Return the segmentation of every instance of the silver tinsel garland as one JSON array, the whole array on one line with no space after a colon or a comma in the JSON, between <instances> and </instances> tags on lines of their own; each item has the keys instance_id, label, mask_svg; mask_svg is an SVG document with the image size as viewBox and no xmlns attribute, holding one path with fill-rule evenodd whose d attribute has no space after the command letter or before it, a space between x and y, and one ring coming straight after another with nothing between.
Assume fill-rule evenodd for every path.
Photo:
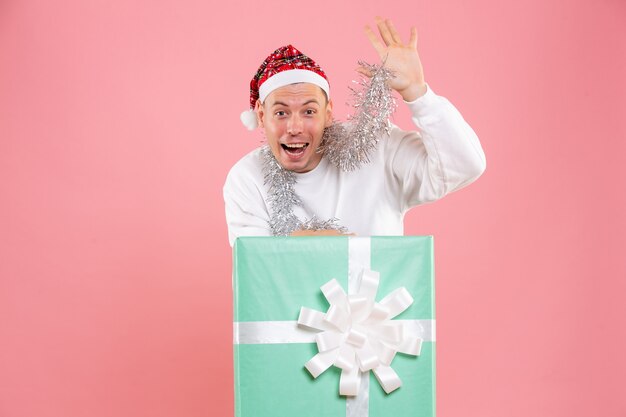
<instances>
[{"instance_id":1,"label":"silver tinsel garland","mask_svg":"<svg viewBox=\"0 0 626 417\"><path fill-rule=\"evenodd\" d=\"M371 78L362 78L360 82L354 81L360 88L350 87L352 99L351 104L355 109L354 114L349 117L347 123L335 122L325 130L321 145L318 149L331 163L343 171L353 171L357 169L364 163L369 163L369 155L376 147L381 135L389 131L389 119L396 108L396 103L387 82L394 76L391 71L381 66L359 62L359 65L369 71Z\"/></svg>"},{"instance_id":2,"label":"silver tinsel garland","mask_svg":"<svg viewBox=\"0 0 626 417\"><path fill-rule=\"evenodd\" d=\"M345 228L337 224L337 219L321 220L316 217L302 221L293 213L293 206L302 206L302 202L293 189L296 181L294 172L286 170L279 164L273 155L269 146L265 145L261 150L261 154L263 162L264 183L268 186L268 201L271 211L270 222L270 227L274 236L286 236L297 230L336 230L344 233L348 231Z\"/></svg>"},{"instance_id":3,"label":"silver tinsel garland","mask_svg":"<svg viewBox=\"0 0 626 417\"><path fill-rule=\"evenodd\" d=\"M394 76L390 71L382 66L358 62L372 74L371 78L364 78L356 83L360 88L350 88L352 97L352 105L355 109L355 113L349 117L347 123L335 122L325 129L321 144L316 152L321 153L334 165L343 171L354 171L364 163L368 163L370 154L377 146L380 136L389 131L389 118L395 110L396 104L387 82ZM286 170L277 162L267 144L261 150L263 165L264 184L268 186L268 201L270 208L270 227L274 236L286 236L297 230L336 230L345 234L348 229L338 224L338 219L321 220L316 217L302 221L293 213L293 206L302 206L302 202L293 189L297 179L294 172Z\"/></svg>"}]
</instances>

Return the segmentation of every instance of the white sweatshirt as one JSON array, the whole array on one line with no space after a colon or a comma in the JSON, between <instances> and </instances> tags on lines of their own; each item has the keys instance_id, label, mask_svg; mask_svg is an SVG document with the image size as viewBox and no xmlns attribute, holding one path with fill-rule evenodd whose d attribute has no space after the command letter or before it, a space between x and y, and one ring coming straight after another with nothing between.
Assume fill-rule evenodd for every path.
<instances>
[{"instance_id":1,"label":"white sweatshirt","mask_svg":"<svg viewBox=\"0 0 626 417\"><path fill-rule=\"evenodd\" d=\"M353 172L342 172L323 158L317 167L309 172L296 175L295 191L304 203L304 207L294 207L294 212L302 221L315 216L322 220L334 218L351 233L361 236L403 235L403 216L412 207L434 201L471 183L481 175L486 167L485 156L477 136L458 111L446 98L436 95L428 85L426 93L414 101L407 103L418 131L404 131L394 125L388 136L382 137L368 164ZM245 156L232 167L223 188L230 245L238 236L271 236L269 224L270 213L267 201L267 187L263 184L262 162L259 147Z\"/></svg>"}]
</instances>

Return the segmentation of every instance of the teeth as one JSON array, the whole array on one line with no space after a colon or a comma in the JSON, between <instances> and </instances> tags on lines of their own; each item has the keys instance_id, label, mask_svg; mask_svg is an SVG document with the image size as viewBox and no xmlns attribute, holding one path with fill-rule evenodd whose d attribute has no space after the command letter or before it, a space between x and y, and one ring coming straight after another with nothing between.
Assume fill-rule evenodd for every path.
<instances>
[{"instance_id":1,"label":"teeth","mask_svg":"<svg viewBox=\"0 0 626 417\"><path fill-rule=\"evenodd\" d=\"M293 148L302 148L306 146L308 144L302 143L297 143L293 144L285 144L286 147Z\"/></svg>"}]
</instances>

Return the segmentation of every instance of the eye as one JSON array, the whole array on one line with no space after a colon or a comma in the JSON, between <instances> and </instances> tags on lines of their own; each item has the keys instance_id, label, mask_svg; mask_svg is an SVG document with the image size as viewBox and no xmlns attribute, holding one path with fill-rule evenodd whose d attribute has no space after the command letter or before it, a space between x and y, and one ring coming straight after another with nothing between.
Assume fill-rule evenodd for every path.
<instances>
[{"instance_id":1,"label":"eye","mask_svg":"<svg viewBox=\"0 0 626 417\"><path fill-rule=\"evenodd\" d=\"M307 109L305 112L305 114L309 115L313 115L317 112L313 109Z\"/></svg>"},{"instance_id":2,"label":"eye","mask_svg":"<svg viewBox=\"0 0 626 417\"><path fill-rule=\"evenodd\" d=\"M275 112L275 116L282 117L286 115L286 112L282 110L280 110Z\"/></svg>"}]
</instances>

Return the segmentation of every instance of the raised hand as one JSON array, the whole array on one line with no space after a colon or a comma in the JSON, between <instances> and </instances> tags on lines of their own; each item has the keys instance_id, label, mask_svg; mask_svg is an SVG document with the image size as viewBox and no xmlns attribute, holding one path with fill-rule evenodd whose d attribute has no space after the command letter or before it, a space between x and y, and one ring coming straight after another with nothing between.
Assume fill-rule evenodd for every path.
<instances>
[{"instance_id":1,"label":"raised hand","mask_svg":"<svg viewBox=\"0 0 626 417\"><path fill-rule=\"evenodd\" d=\"M367 36L383 62L385 67L393 71L395 75L394 79L390 80L389 86L400 94L405 101L412 101L423 95L427 88L425 83L422 65L417 50L417 30L412 26L409 42L405 45L401 39L391 20L377 17L375 19L383 43L369 26L365 26L365 32ZM361 68L357 71L369 76L367 69Z\"/></svg>"}]
</instances>

